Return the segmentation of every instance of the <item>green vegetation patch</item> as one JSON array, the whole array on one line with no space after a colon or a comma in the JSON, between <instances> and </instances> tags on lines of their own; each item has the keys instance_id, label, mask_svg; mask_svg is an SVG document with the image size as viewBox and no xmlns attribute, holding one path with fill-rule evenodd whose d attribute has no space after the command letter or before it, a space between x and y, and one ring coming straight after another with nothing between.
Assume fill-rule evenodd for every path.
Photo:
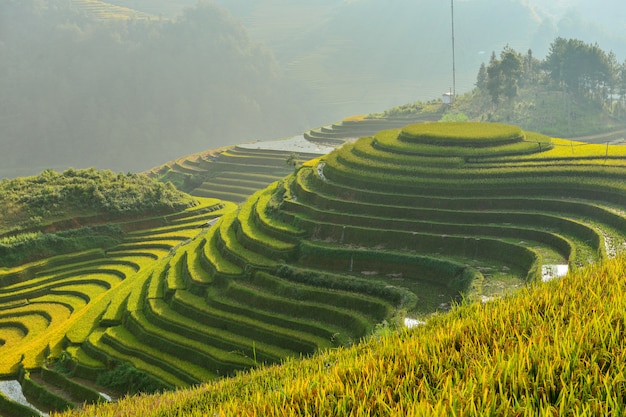
<instances>
[{"instance_id":1,"label":"green vegetation patch","mask_svg":"<svg viewBox=\"0 0 626 417\"><path fill-rule=\"evenodd\" d=\"M119 243L122 237L122 233L118 225L102 225L98 226L90 226L52 233L31 232L0 238L0 264L6 267L12 267L36 260L67 253L84 251L97 248L109 248Z\"/></svg>"},{"instance_id":2,"label":"green vegetation patch","mask_svg":"<svg viewBox=\"0 0 626 417\"><path fill-rule=\"evenodd\" d=\"M467 122L449 122L447 123L429 123L413 124L403 127L399 136L399 140L411 143L421 143L434 144L442 146L478 146L482 147L491 146L495 146L522 141L525 136L521 128L512 125L491 123L491 124Z\"/></svg>"},{"instance_id":3,"label":"green vegetation patch","mask_svg":"<svg viewBox=\"0 0 626 417\"><path fill-rule=\"evenodd\" d=\"M542 152L552 148L550 141L545 142L541 142L525 140L513 141L502 143L493 143L489 142L485 145L481 139L477 139L477 144L472 144L469 138L466 143L450 137L445 144L439 143L409 142L410 141L399 140L400 135L398 130L381 131L375 135L375 139L372 143L373 148L399 154L415 155L429 157L447 157L451 158L460 157L482 157L511 156L523 154L530 154ZM440 126L444 124L437 124Z\"/></svg>"},{"instance_id":4,"label":"green vegetation patch","mask_svg":"<svg viewBox=\"0 0 626 417\"><path fill-rule=\"evenodd\" d=\"M97 170L93 168L81 170L71 168L61 173L48 169L37 176L0 180L0 204L3 208L0 218L0 235L13 230L36 229L53 223L87 215L106 214L113 216L132 216L150 213L178 211L197 204L190 196L177 190L169 183L162 183L140 174L117 174L107 170ZM51 225L55 228L70 228L74 223Z\"/></svg>"}]
</instances>

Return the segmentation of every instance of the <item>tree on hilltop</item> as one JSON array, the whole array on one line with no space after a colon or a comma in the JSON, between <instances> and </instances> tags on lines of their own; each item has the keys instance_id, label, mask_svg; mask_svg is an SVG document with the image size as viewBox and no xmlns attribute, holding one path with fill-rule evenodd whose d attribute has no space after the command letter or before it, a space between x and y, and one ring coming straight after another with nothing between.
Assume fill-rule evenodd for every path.
<instances>
[{"instance_id":1,"label":"tree on hilltop","mask_svg":"<svg viewBox=\"0 0 626 417\"><path fill-rule=\"evenodd\" d=\"M516 96L518 92L519 82L523 73L523 60L520 54L508 46L501 52L500 59L495 58L495 54L492 55L492 59L487 69L487 78L486 87L494 103L498 103L501 97L504 96L510 100Z\"/></svg>"}]
</instances>

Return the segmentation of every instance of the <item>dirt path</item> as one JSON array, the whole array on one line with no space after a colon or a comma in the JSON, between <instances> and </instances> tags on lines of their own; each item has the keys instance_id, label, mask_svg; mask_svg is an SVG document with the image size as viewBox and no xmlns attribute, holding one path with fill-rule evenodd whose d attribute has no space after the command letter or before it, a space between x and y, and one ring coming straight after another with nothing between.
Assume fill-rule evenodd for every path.
<instances>
[{"instance_id":1,"label":"dirt path","mask_svg":"<svg viewBox=\"0 0 626 417\"><path fill-rule=\"evenodd\" d=\"M569 137L568 139L584 142L591 143L597 143L616 142L622 139L622 143L626 137L626 128L617 130L593 135L574 137Z\"/></svg>"}]
</instances>

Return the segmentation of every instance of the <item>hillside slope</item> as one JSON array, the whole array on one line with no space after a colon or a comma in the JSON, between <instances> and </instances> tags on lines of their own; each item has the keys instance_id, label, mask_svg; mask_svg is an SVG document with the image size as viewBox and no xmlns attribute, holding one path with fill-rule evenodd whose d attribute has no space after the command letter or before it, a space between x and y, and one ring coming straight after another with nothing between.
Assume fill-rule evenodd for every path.
<instances>
[{"instance_id":1,"label":"hillside slope","mask_svg":"<svg viewBox=\"0 0 626 417\"><path fill-rule=\"evenodd\" d=\"M0 325L10 329L10 336L0 348L2 373L31 388L33 380L52 371L92 379L101 384L118 384L123 393L195 385L321 350L354 344L386 324L432 319L462 300L487 302L582 267L616 257L625 250L626 148L551 138L510 125L477 123L421 123L376 132L302 165L293 174L257 192L239 206L213 201L209 206L125 226L124 243L101 253L25 266L2 274ZM47 401L50 410L63 410L67 400ZM144 382L138 385L126 370L130 367ZM46 347L47 334L39 329L54 333L53 343ZM29 354L21 361L17 353L26 350Z\"/></svg>"},{"instance_id":2,"label":"hillside slope","mask_svg":"<svg viewBox=\"0 0 626 417\"><path fill-rule=\"evenodd\" d=\"M624 276L626 259L620 258L578 271L561 280L533 286L515 296L485 304L463 306L431 320L427 325L408 331L387 331L383 328L367 341L348 348L322 352L310 359L288 361L282 365L263 368L193 389L148 396L128 398L114 404L88 408L64 416L207 416L261 415L266 416L431 416L454 415L476 416L493 415L620 415L625 412L623 363L626 358Z\"/></svg>"}]
</instances>

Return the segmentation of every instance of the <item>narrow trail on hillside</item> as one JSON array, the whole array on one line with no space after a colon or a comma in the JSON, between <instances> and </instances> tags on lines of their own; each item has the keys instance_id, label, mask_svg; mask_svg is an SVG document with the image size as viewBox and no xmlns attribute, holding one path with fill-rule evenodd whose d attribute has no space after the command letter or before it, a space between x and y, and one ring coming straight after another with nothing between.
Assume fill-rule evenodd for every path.
<instances>
[{"instance_id":1,"label":"narrow trail on hillside","mask_svg":"<svg viewBox=\"0 0 626 417\"><path fill-rule=\"evenodd\" d=\"M626 137L626 128L623 129L591 135L585 136L575 137L571 137L570 139L583 142L594 143L600 143L609 142L614 144L619 141L620 142L624 142L624 138ZM618 137L622 135L621 139Z\"/></svg>"}]
</instances>

